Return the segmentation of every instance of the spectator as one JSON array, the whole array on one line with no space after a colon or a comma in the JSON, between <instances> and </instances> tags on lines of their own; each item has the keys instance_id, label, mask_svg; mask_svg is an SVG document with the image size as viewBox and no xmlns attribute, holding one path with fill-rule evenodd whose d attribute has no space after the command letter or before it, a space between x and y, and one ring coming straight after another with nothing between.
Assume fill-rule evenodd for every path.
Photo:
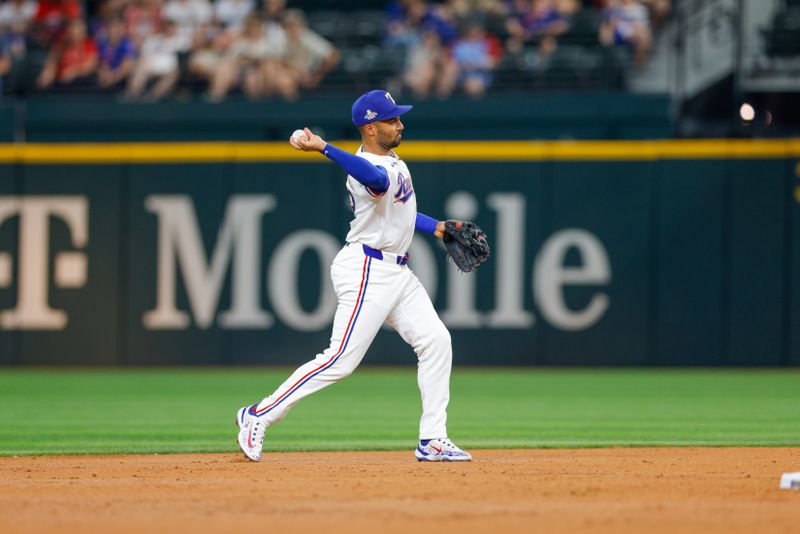
<instances>
[{"instance_id":1,"label":"spectator","mask_svg":"<svg viewBox=\"0 0 800 534\"><path fill-rule=\"evenodd\" d=\"M271 22L277 25L280 25L286 10L286 0L263 0L262 17L267 23Z\"/></svg>"},{"instance_id":2,"label":"spectator","mask_svg":"<svg viewBox=\"0 0 800 534\"><path fill-rule=\"evenodd\" d=\"M173 22L177 25L177 31L187 42L191 42L193 36L197 27L209 21L213 15L212 7L208 0L167 0L163 10L163 14L164 18Z\"/></svg>"},{"instance_id":3,"label":"spectator","mask_svg":"<svg viewBox=\"0 0 800 534\"><path fill-rule=\"evenodd\" d=\"M68 24L82 15L81 7L77 0L39 0L37 11L34 17L32 32L32 38L35 44L43 48L48 49L56 42L61 39Z\"/></svg>"},{"instance_id":4,"label":"spectator","mask_svg":"<svg viewBox=\"0 0 800 534\"><path fill-rule=\"evenodd\" d=\"M227 54L219 63L212 78L209 98L213 101L220 101L234 85L241 83L245 93L250 98L258 98L264 96L266 92L265 73L264 62L271 60L277 60L266 36L263 21L256 15L251 15L246 21L243 30L230 47Z\"/></svg>"},{"instance_id":5,"label":"spectator","mask_svg":"<svg viewBox=\"0 0 800 534\"><path fill-rule=\"evenodd\" d=\"M407 5L410 0L396 0L388 4L386 15L386 25L385 32L386 36L383 43L386 48L392 48L398 46L407 48L416 43L417 33L417 28L409 26L407 15ZM413 37L414 42L409 42L409 37Z\"/></svg>"},{"instance_id":6,"label":"spectator","mask_svg":"<svg viewBox=\"0 0 800 534\"><path fill-rule=\"evenodd\" d=\"M123 20L119 18L113 18L104 26L98 36L99 63L98 70L98 84L100 88L111 90L123 89L125 82L132 70L135 56L135 50L131 41L125 34L125 25Z\"/></svg>"},{"instance_id":7,"label":"spectator","mask_svg":"<svg viewBox=\"0 0 800 534\"><path fill-rule=\"evenodd\" d=\"M98 59L98 52L96 43L88 35L86 23L83 19L78 18L71 21L63 38L53 47L37 80L37 84L40 89L48 89L55 83L62 85L84 85L88 86L97 69Z\"/></svg>"},{"instance_id":8,"label":"spectator","mask_svg":"<svg viewBox=\"0 0 800 534\"><path fill-rule=\"evenodd\" d=\"M125 9L130 5L130 0L100 0L92 16L98 28L102 28L106 21L116 18L123 18ZM92 34L97 38L96 32ZM94 26L90 23L90 29ZM88 3L92 6L92 1Z\"/></svg>"},{"instance_id":9,"label":"spectator","mask_svg":"<svg viewBox=\"0 0 800 534\"><path fill-rule=\"evenodd\" d=\"M132 2L125 7L123 13L126 29L126 34L131 40L135 48L139 50L147 37L158 32L161 27L163 19L160 0L132 0Z\"/></svg>"},{"instance_id":10,"label":"spectator","mask_svg":"<svg viewBox=\"0 0 800 534\"><path fill-rule=\"evenodd\" d=\"M12 50L11 41L8 35L0 33L0 95L2 95L5 89L4 84L6 77L11 71L14 59Z\"/></svg>"},{"instance_id":11,"label":"spectator","mask_svg":"<svg viewBox=\"0 0 800 534\"><path fill-rule=\"evenodd\" d=\"M649 22L649 13L647 8L640 0L609 0L604 13L604 19L599 32L599 38L601 43L606 46L620 45L630 47L633 52L635 64L640 67L648 56L652 43L652 35Z\"/></svg>"},{"instance_id":12,"label":"spectator","mask_svg":"<svg viewBox=\"0 0 800 534\"><path fill-rule=\"evenodd\" d=\"M39 6L35 0L8 0L0 4L0 31L4 31L15 35L24 36L30 29Z\"/></svg>"},{"instance_id":13,"label":"spectator","mask_svg":"<svg viewBox=\"0 0 800 534\"><path fill-rule=\"evenodd\" d=\"M148 100L157 100L163 97L171 91L179 77L179 53L187 51L191 45L191 41L186 39L184 34L180 33L176 23L171 20L165 20L161 30L147 37L142 46L139 59L136 63L128 84L127 95L130 99L143 97ZM144 93L149 81L153 78L157 79L149 92Z\"/></svg>"},{"instance_id":14,"label":"spectator","mask_svg":"<svg viewBox=\"0 0 800 534\"><path fill-rule=\"evenodd\" d=\"M37 3L32 0L10 0L0 5L0 37L3 41L2 45L8 56L9 61L13 62L22 58L26 51L26 38L37 9Z\"/></svg>"},{"instance_id":15,"label":"spectator","mask_svg":"<svg viewBox=\"0 0 800 534\"><path fill-rule=\"evenodd\" d=\"M446 7L449 13L449 17L453 20L457 28L463 32L468 29L472 22L479 20L483 22L489 31L505 31L504 23L508 16L509 12L508 8L504 3L499 0L446 0Z\"/></svg>"},{"instance_id":16,"label":"spectator","mask_svg":"<svg viewBox=\"0 0 800 534\"><path fill-rule=\"evenodd\" d=\"M580 0L554 0L556 8L562 16L567 17L571 16L576 12L580 10L582 6Z\"/></svg>"},{"instance_id":17,"label":"spectator","mask_svg":"<svg viewBox=\"0 0 800 534\"><path fill-rule=\"evenodd\" d=\"M403 81L411 90L417 99L425 99L434 91L439 98L446 98L452 90L453 84L443 85L444 81L453 79L455 75L449 72L458 68L450 57L447 50L443 47L439 35L434 31L424 31L421 35L420 41L410 49L406 57L406 64L403 76Z\"/></svg>"},{"instance_id":18,"label":"spectator","mask_svg":"<svg viewBox=\"0 0 800 534\"><path fill-rule=\"evenodd\" d=\"M492 72L500 60L502 53L502 46L496 38L487 34L482 26L478 23L471 23L464 36L453 45L452 56L457 68L445 71L442 76L446 78L444 82L444 90L449 93L456 83L461 86L467 95L473 98L481 97L492 83Z\"/></svg>"},{"instance_id":19,"label":"spectator","mask_svg":"<svg viewBox=\"0 0 800 534\"><path fill-rule=\"evenodd\" d=\"M286 34L282 25L282 21L286 8L286 0L263 0L263 8L260 13L263 21L264 19L266 35L271 47L282 54L286 47Z\"/></svg>"},{"instance_id":20,"label":"spectator","mask_svg":"<svg viewBox=\"0 0 800 534\"><path fill-rule=\"evenodd\" d=\"M240 31L247 17L254 11L255 7L254 0L216 0L214 7L214 14L216 19L225 27L236 32Z\"/></svg>"},{"instance_id":21,"label":"spectator","mask_svg":"<svg viewBox=\"0 0 800 534\"><path fill-rule=\"evenodd\" d=\"M509 34L508 47L511 52L520 53L526 42L538 43L539 59L542 63L557 49L557 37L568 30L566 14L559 11L555 0L533 0L521 1L517 0L514 4L513 15L508 19L506 27Z\"/></svg>"},{"instance_id":22,"label":"spectator","mask_svg":"<svg viewBox=\"0 0 800 534\"><path fill-rule=\"evenodd\" d=\"M444 45L449 46L459 37L459 34L451 13L444 6L438 5L428 5L422 0L411 0L411 11L414 17L421 16L418 20L419 27L431 30L436 31Z\"/></svg>"},{"instance_id":23,"label":"spectator","mask_svg":"<svg viewBox=\"0 0 800 534\"><path fill-rule=\"evenodd\" d=\"M188 71L197 77L210 83L219 64L233 40L234 36L231 32L226 31L222 24L217 21L213 20L199 26L194 36L188 66Z\"/></svg>"},{"instance_id":24,"label":"spectator","mask_svg":"<svg viewBox=\"0 0 800 534\"><path fill-rule=\"evenodd\" d=\"M292 100L297 97L299 89L315 89L328 72L339 62L340 53L331 43L307 27L305 17L301 11L294 9L290 9L285 12L283 19L283 27L287 37L286 49L282 67L271 73L276 89L286 99Z\"/></svg>"},{"instance_id":25,"label":"spectator","mask_svg":"<svg viewBox=\"0 0 800 534\"><path fill-rule=\"evenodd\" d=\"M661 27L671 11L671 0L641 0L649 9L651 26L657 28Z\"/></svg>"},{"instance_id":26,"label":"spectator","mask_svg":"<svg viewBox=\"0 0 800 534\"><path fill-rule=\"evenodd\" d=\"M389 10L387 29L387 36L384 42L384 46L389 48L399 46L408 50L419 43L422 31L433 31L437 33L441 42L447 47L458 38L458 32L452 18L452 12L444 6L430 6L423 0L403 0L390 5Z\"/></svg>"}]
</instances>

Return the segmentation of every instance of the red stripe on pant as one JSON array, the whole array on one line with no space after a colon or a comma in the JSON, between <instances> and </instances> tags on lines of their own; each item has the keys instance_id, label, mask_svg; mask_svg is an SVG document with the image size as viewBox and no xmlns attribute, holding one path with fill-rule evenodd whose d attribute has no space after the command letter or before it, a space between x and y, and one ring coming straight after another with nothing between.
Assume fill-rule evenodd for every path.
<instances>
[{"instance_id":1,"label":"red stripe on pant","mask_svg":"<svg viewBox=\"0 0 800 534\"><path fill-rule=\"evenodd\" d=\"M367 264L369 258L365 257L362 269L362 277L358 296L352 313L350 317L339 348L335 354L330 359L320 366L309 372L301 378L287 391L269 405L263 408L255 410L256 415L260 416L274 406L284 398L293 392L297 386L303 382L308 377L326 366L339 356L344 348L350 330L353 325L353 320L359 307L363 295Z\"/></svg>"}]
</instances>

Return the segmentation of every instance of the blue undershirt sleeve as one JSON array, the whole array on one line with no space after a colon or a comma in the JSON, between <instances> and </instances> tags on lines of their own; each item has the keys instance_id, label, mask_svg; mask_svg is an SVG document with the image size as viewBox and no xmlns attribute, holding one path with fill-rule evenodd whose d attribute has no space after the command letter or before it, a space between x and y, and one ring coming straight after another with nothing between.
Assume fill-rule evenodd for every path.
<instances>
[{"instance_id":1,"label":"blue undershirt sleeve","mask_svg":"<svg viewBox=\"0 0 800 534\"><path fill-rule=\"evenodd\" d=\"M330 144L326 144L325 148L321 151L324 155L344 169L347 173L369 189L374 193L379 194L386 192L389 187L389 181L388 172L383 167L374 165L365 159L337 148Z\"/></svg>"},{"instance_id":2,"label":"blue undershirt sleeve","mask_svg":"<svg viewBox=\"0 0 800 534\"><path fill-rule=\"evenodd\" d=\"M438 222L437 220L426 215L422 213L418 212L416 216L415 229L416 231L433 234L435 232Z\"/></svg>"}]
</instances>

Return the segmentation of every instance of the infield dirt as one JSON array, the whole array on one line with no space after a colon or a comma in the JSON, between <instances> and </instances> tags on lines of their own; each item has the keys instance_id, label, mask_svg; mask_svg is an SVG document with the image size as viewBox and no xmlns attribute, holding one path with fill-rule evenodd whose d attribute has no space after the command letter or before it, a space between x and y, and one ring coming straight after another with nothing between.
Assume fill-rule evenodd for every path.
<instances>
[{"instance_id":1,"label":"infield dirt","mask_svg":"<svg viewBox=\"0 0 800 534\"><path fill-rule=\"evenodd\" d=\"M246 461L239 454L70 456L0 458L0 529L4 532L229 532L431 532L609 532L792 532L800 525L800 492L778 489L781 472L800 470L800 448L614 448L610 449L474 451L474 462L465 464L416 463L412 452L268 453L260 464Z\"/></svg>"}]
</instances>

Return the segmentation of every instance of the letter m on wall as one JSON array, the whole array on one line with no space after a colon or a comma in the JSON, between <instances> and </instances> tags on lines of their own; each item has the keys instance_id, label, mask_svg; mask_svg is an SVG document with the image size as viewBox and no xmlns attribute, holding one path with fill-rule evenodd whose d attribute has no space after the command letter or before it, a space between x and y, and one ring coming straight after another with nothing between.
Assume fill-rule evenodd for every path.
<instances>
[{"instance_id":1,"label":"letter m on wall","mask_svg":"<svg viewBox=\"0 0 800 534\"><path fill-rule=\"evenodd\" d=\"M228 200L223 220L209 258L205 251L192 199L185 195L152 195L145 198L144 208L158 218L157 275L156 307L143 315L143 326L152 329L184 329L189 327L191 320L188 312L176 309L176 297L178 266L184 283L192 315L198 328L207 329L213 324L226 275L230 267L232 289L230 309L219 314L219 325L224 328L261 328L271 326L273 319L260 305L261 220L264 214L276 207L276 199L271 195L234 195Z\"/></svg>"}]
</instances>

